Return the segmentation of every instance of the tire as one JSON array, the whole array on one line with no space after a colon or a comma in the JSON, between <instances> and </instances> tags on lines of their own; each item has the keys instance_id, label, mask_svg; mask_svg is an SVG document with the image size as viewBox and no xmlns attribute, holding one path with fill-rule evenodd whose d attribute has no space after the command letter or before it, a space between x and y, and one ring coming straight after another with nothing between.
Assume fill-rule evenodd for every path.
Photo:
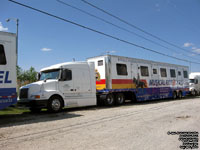
<instances>
[{"instance_id":1,"label":"tire","mask_svg":"<svg viewBox=\"0 0 200 150\"><path fill-rule=\"evenodd\" d=\"M137 103L138 102L135 94L132 94L131 99L132 104L133 103Z\"/></svg>"},{"instance_id":2,"label":"tire","mask_svg":"<svg viewBox=\"0 0 200 150\"><path fill-rule=\"evenodd\" d=\"M172 98L175 99L177 99L177 94L174 90Z\"/></svg>"},{"instance_id":3,"label":"tire","mask_svg":"<svg viewBox=\"0 0 200 150\"><path fill-rule=\"evenodd\" d=\"M51 112L56 113L60 111L61 111L63 104L62 103L62 99L60 97L56 96L53 97L52 96L49 100L48 105L48 111Z\"/></svg>"},{"instance_id":4,"label":"tire","mask_svg":"<svg viewBox=\"0 0 200 150\"><path fill-rule=\"evenodd\" d=\"M181 91L179 91L178 96L178 97L180 100L183 96Z\"/></svg>"},{"instance_id":5,"label":"tire","mask_svg":"<svg viewBox=\"0 0 200 150\"><path fill-rule=\"evenodd\" d=\"M114 99L113 94L108 94L106 97L105 101L105 105L108 106L112 106L114 103Z\"/></svg>"},{"instance_id":6,"label":"tire","mask_svg":"<svg viewBox=\"0 0 200 150\"><path fill-rule=\"evenodd\" d=\"M125 99L124 94L122 93L118 93L115 98L116 105L122 105L124 103Z\"/></svg>"}]
</instances>

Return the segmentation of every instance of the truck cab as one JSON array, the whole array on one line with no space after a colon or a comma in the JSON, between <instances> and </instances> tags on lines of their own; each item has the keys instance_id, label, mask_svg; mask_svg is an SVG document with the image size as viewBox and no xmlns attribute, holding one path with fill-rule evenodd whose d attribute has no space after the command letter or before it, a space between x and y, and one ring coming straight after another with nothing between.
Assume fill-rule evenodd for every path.
<instances>
[{"instance_id":1,"label":"truck cab","mask_svg":"<svg viewBox=\"0 0 200 150\"><path fill-rule=\"evenodd\" d=\"M194 73L190 73L189 78L189 90L191 95L199 95L200 93L200 72L192 72Z\"/></svg>"},{"instance_id":2,"label":"truck cab","mask_svg":"<svg viewBox=\"0 0 200 150\"><path fill-rule=\"evenodd\" d=\"M60 111L64 107L76 107L96 105L96 94L95 73L94 64L86 62L69 62L55 65L42 69L41 70L38 75L38 81L24 86L20 88L20 91L18 103L19 105L29 107L31 111L38 111L43 108L47 108L50 112L56 112Z\"/></svg>"}]
</instances>

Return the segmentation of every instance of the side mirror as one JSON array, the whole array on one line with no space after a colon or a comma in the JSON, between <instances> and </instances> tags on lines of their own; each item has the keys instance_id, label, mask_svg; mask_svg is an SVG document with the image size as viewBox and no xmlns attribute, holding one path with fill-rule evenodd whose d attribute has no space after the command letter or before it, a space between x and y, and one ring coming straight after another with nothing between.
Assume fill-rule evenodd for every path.
<instances>
[{"instance_id":1,"label":"side mirror","mask_svg":"<svg viewBox=\"0 0 200 150\"><path fill-rule=\"evenodd\" d=\"M39 73L37 73L37 81L39 81L41 76L41 74Z\"/></svg>"},{"instance_id":2,"label":"side mirror","mask_svg":"<svg viewBox=\"0 0 200 150\"><path fill-rule=\"evenodd\" d=\"M195 79L195 84L198 84L198 79Z\"/></svg>"}]
</instances>

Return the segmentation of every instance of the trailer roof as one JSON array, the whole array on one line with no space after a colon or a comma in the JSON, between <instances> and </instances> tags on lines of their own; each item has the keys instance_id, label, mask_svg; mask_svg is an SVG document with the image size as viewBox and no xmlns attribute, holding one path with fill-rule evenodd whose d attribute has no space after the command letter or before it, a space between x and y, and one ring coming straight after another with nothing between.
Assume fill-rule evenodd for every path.
<instances>
[{"instance_id":1,"label":"trailer roof","mask_svg":"<svg viewBox=\"0 0 200 150\"><path fill-rule=\"evenodd\" d=\"M111 57L116 57L121 59L122 60L126 60L124 59L129 60L132 62L136 62L147 63L153 63L165 66L177 66L187 68L189 67L187 66L174 64L161 62L154 61L142 59L135 58L122 56L114 55L101 55L99 56L98 56L87 58L87 60L92 59L106 57L110 56Z\"/></svg>"},{"instance_id":2,"label":"trailer roof","mask_svg":"<svg viewBox=\"0 0 200 150\"><path fill-rule=\"evenodd\" d=\"M87 64L87 62L79 61L75 62L66 62L53 65L49 66L50 67L43 68L39 71L42 71L47 70L58 69L65 66L74 65L80 65Z\"/></svg>"}]
</instances>

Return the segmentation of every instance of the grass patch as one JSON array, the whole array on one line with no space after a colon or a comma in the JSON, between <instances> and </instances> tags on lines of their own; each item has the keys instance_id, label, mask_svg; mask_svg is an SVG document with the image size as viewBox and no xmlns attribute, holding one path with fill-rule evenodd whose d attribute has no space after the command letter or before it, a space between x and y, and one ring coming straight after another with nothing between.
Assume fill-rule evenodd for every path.
<instances>
[{"instance_id":1,"label":"grass patch","mask_svg":"<svg viewBox=\"0 0 200 150\"><path fill-rule=\"evenodd\" d=\"M26 112L30 112L30 110L26 108L22 108L12 107L8 107L2 110L0 110L0 115L13 115L22 114Z\"/></svg>"}]
</instances>

